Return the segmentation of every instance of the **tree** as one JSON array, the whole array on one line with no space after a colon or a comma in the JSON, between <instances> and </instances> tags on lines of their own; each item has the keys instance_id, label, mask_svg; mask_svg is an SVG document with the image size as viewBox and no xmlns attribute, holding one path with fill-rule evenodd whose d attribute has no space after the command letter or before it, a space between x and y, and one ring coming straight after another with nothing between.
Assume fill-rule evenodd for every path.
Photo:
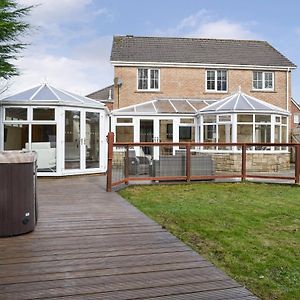
<instances>
[{"instance_id":1,"label":"tree","mask_svg":"<svg viewBox=\"0 0 300 300\"><path fill-rule=\"evenodd\" d=\"M27 16L32 8L32 6L24 7L20 7L18 3L14 0L0 0L0 80L5 80L10 78L19 74L19 73L16 67L12 62L12 61L17 59L19 54L21 50L25 48L27 44L21 42L20 38L26 33L30 26L25 20L24 22L24 17Z\"/></svg>"}]
</instances>

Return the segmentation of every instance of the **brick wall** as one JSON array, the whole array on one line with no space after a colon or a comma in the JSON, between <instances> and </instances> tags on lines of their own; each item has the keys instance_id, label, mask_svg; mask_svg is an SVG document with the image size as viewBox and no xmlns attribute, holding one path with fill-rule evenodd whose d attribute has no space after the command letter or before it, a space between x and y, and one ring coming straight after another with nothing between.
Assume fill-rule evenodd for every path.
<instances>
[{"instance_id":1,"label":"brick wall","mask_svg":"<svg viewBox=\"0 0 300 300\"><path fill-rule=\"evenodd\" d=\"M299 127L299 124L295 124L294 121L294 115L297 114L299 115L299 119L300 117L300 111L298 107L293 103L291 101L291 111L290 109L291 115L291 129L298 127Z\"/></svg>"},{"instance_id":2,"label":"brick wall","mask_svg":"<svg viewBox=\"0 0 300 300\"><path fill-rule=\"evenodd\" d=\"M119 98L120 107L125 107L131 105L140 103L157 98L177 98L182 97L195 98L218 99L223 98L235 91L241 86L242 91L257 98L286 109L286 71L275 71L275 88L274 92L258 92L252 90L252 70L236 70L232 69L228 70L228 93L217 93L205 92L205 69L195 68L169 68L171 67L160 68L160 92L145 92L137 91L137 67L125 67L117 66L115 69L115 76L122 80L122 85L119 90L120 91ZM118 90L115 86L115 110L117 107Z\"/></svg>"}]
</instances>

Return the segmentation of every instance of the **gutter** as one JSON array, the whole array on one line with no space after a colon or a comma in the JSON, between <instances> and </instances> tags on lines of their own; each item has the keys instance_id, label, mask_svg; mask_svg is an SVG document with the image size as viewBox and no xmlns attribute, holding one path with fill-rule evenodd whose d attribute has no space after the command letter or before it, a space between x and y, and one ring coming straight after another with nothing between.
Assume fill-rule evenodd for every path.
<instances>
[{"instance_id":1,"label":"gutter","mask_svg":"<svg viewBox=\"0 0 300 300\"><path fill-rule=\"evenodd\" d=\"M288 68L287 71L286 83L287 87L286 98L286 110L289 111L289 78L290 68Z\"/></svg>"}]
</instances>

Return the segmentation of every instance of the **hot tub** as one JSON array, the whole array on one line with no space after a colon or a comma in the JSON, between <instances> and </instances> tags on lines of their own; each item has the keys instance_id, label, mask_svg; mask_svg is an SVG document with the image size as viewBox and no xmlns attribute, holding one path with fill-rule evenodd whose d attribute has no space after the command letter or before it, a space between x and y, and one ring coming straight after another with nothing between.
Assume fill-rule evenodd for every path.
<instances>
[{"instance_id":1,"label":"hot tub","mask_svg":"<svg viewBox=\"0 0 300 300\"><path fill-rule=\"evenodd\" d=\"M31 151L5 151L0 153L0 237L14 236L26 233L34 230L37 219L36 179L36 164L37 156L35 152Z\"/></svg>"}]
</instances>

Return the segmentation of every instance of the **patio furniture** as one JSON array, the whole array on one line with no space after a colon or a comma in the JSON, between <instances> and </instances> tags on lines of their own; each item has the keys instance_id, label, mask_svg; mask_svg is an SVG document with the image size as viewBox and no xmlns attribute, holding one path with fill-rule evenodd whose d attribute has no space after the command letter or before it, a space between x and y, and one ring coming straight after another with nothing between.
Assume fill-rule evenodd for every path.
<instances>
[{"instance_id":1,"label":"patio furniture","mask_svg":"<svg viewBox=\"0 0 300 300\"><path fill-rule=\"evenodd\" d=\"M174 176L186 176L186 158L185 153L181 152L175 155L169 155L163 156L161 155L159 160L154 160L152 164L151 173L153 177ZM191 165L190 172L191 176L209 176L215 174L215 162L211 155L203 154L196 154L191 156Z\"/></svg>"},{"instance_id":2,"label":"patio furniture","mask_svg":"<svg viewBox=\"0 0 300 300\"><path fill-rule=\"evenodd\" d=\"M136 153L134 149L130 149L129 151L128 164L128 174L131 175L138 175L149 174L149 167L151 163L151 160L146 156L136 156Z\"/></svg>"},{"instance_id":3,"label":"patio furniture","mask_svg":"<svg viewBox=\"0 0 300 300\"><path fill-rule=\"evenodd\" d=\"M56 167L56 148L51 148L51 143L49 142L32 142L31 145L31 149L35 151L37 154L37 165L38 169L52 169ZM28 143L26 143L25 146L28 151Z\"/></svg>"}]
</instances>

